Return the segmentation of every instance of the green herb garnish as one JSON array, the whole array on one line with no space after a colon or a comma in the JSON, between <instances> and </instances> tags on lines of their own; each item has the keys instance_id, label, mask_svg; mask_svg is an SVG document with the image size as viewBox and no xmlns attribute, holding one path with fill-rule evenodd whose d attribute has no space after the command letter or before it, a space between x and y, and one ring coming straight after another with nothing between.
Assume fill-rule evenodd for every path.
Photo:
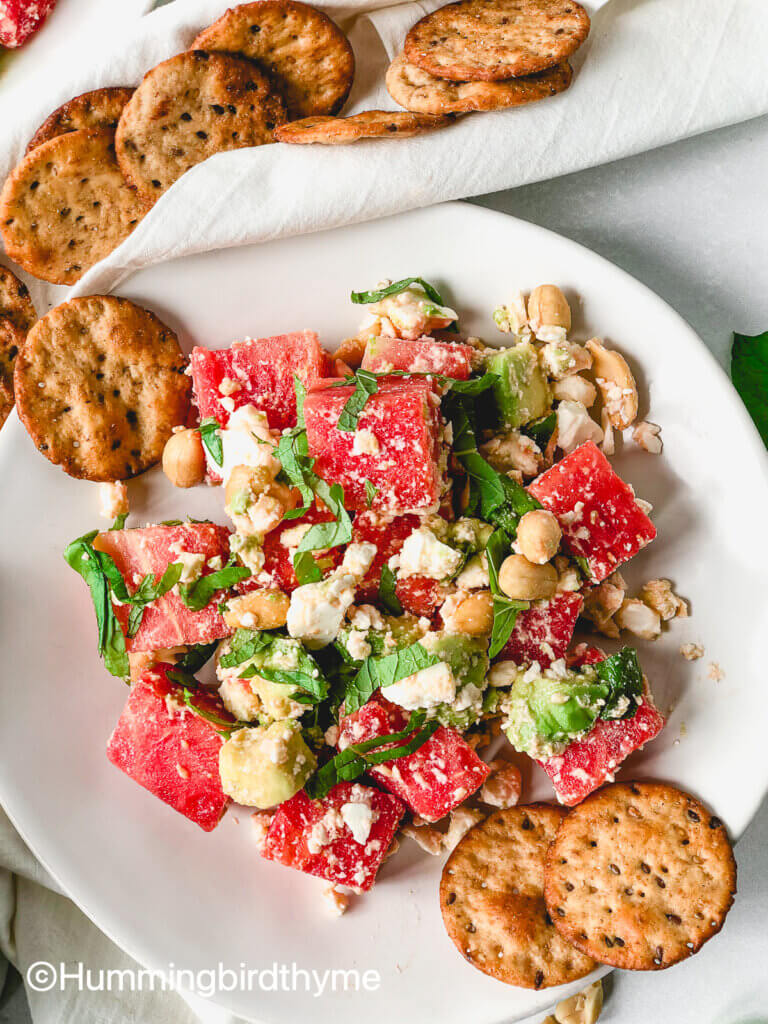
<instances>
[{"instance_id":1,"label":"green herb garnish","mask_svg":"<svg viewBox=\"0 0 768 1024\"><path fill-rule=\"evenodd\" d=\"M354 390L352 394L347 400L339 416L336 426L339 431L348 432L356 432L359 418L370 396L378 392L378 383L376 375L366 370L358 369L354 375Z\"/></svg>"},{"instance_id":2,"label":"green herb garnish","mask_svg":"<svg viewBox=\"0 0 768 1024\"><path fill-rule=\"evenodd\" d=\"M445 305L439 292L430 284L420 277L410 277L396 282L376 290L351 292L351 301L355 304L370 304L379 302L388 297L399 294L408 289L412 284L419 284L430 300L441 307Z\"/></svg>"},{"instance_id":3,"label":"green herb garnish","mask_svg":"<svg viewBox=\"0 0 768 1024\"><path fill-rule=\"evenodd\" d=\"M503 529L497 528L489 539L486 549L486 554L489 576L489 584L493 600L493 625L491 639L488 653L490 658L496 657L504 647L509 639L514 628L519 611L527 609L531 604L527 601L513 600L504 595L499 586L498 577L499 568L510 549L509 538Z\"/></svg>"},{"instance_id":4,"label":"green herb garnish","mask_svg":"<svg viewBox=\"0 0 768 1024\"><path fill-rule=\"evenodd\" d=\"M747 336L734 333L731 357L731 378L758 430L764 443L768 446L768 331L756 336Z\"/></svg>"},{"instance_id":5,"label":"green herb garnish","mask_svg":"<svg viewBox=\"0 0 768 1024\"><path fill-rule=\"evenodd\" d=\"M382 567L378 593L378 597L379 601L388 612L395 616L401 616L403 613L403 607L396 594L396 577L386 562Z\"/></svg>"},{"instance_id":6,"label":"green herb garnish","mask_svg":"<svg viewBox=\"0 0 768 1024\"><path fill-rule=\"evenodd\" d=\"M122 678L128 678L130 671L124 635L113 609L111 598L111 581L118 577L123 594L127 595L122 577L110 556L94 549L92 542L99 531L95 530L70 543L64 551L64 559L86 582L90 590L97 621L98 633L98 650L109 673Z\"/></svg>"},{"instance_id":7,"label":"green herb garnish","mask_svg":"<svg viewBox=\"0 0 768 1024\"><path fill-rule=\"evenodd\" d=\"M196 581L179 585L179 595L185 606L194 611L202 610L209 604L216 592L222 589L229 589L237 583L251 576L251 569L231 563L223 568L207 575L199 577Z\"/></svg>"},{"instance_id":8,"label":"green herb garnish","mask_svg":"<svg viewBox=\"0 0 768 1024\"><path fill-rule=\"evenodd\" d=\"M366 703L377 689L389 686L421 670L439 663L441 659L427 651L420 643L417 642L383 657L368 657L354 677L348 681L345 693L345 710L347 714L354 712Z\"/></svg>"},{"instance_id":9,"label":"green herb garnish","mask_svg":"<svg viewBox=\"0 0 768 1024\"><path fill-rule=\"evenodd\" d=\"M365 485L365 490L368 508L371 508L375 498L378 493L378 489L370 480L366 480Z\"/></svg>"},{"instance_id":10,"label":"green herb garnish","mask_svg":"<svg viewBox=\"0 0 768 1024\"><path fill-rule=\"evenodd\" d=\"M133 637L138 632L146 606L163 596L175 586L179 581L185 567L180 563L172 563L167 567L160 580L155 583L155 574L151 573L146 575L128 601L132 606L129 615L127 631L128 637Z\"/></svg>"},{"instance_id":11,"label":"green herb garnish","mask_svg":"<svg viewBox=\"0 0 768 1024\"><path fill-rule=\"evenodd\" d=\"M213 417L208 417L201 422L198 428L201 438L203 444L215 464L220 467L223 465L223 445L220 432L222 428L218 421Z\"/></svg>"}]
</instances>

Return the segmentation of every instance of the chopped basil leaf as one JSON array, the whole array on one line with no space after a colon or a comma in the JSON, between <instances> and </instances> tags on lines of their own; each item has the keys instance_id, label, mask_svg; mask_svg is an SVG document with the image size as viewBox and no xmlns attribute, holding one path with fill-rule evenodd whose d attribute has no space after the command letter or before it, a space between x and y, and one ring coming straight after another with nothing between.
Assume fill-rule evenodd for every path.
<instances>
[{"instance_id":1,"label":"chopped basil leaf","mask_svg":"<svg viewBox=\"0 0 768 1024\"><path fill-rule=\"evenodd\" d=\"M395 575L388 564L384 563L382 567L378 593L378 598L383 607L392 615L399 616L403 615L403 607L396 594L396 580Z\"/></svg>"},{"instance_id":2,"label":"chopped basil leaf","mask_svg":"<svg viewBox=\"0 0 768 1024\"><path fill-rule=\"evenodd\" d=\"M339 416L337 423L337 430L345 432L354 432L357 428L359 418L370 396L378 392L378 383L376 375L366 370L358 369L354 376L354 392L347 400Z\"/></svg>"},{"instance_id":3,"label":"chopped basil leaf","mask_svg":"<svg viewBox=\"0 0 768 1024\"><path fill-rule=\"evenodd\" d=\"M111 533L111 531L119 531L124 529L126 521L128 517L129 513L125 512L118 515L115 519L112 525L109 529Z\"/></svg>"},{"instance_id":4,"label":"chopped basil leaf","mask_svg":"<svg viewBox=\"0 0 768 1024\"><path fill-rule=\"evenodd\" d=\"M398 732L378 737L347 747L319 769L305 785L306 794L313 799L323 799L340 781L353 781L363 775L369 766L395 760L414 753L430 738L439 726L438 721L432 721L423 726L424 712L413 712L406 727ZM404 744L385 749L390 744ZM402 742L411 737L407 744Z\"/></svg>"},{"instance_id":5,"label":"chopped basil leaf","mask_svg":"<svg viewBox=\"0 0 768 1024\"><path fill-rule=\"evenodd\" d=\"M280 643L285 644L285 638L260 634L261 637L267 636L267 643L255 651L250 657L263 652L264 659L257 658L258 663L248 666L239 676L242 680L257 676L263 679L303 690L307 697L300 694L292 694L291 698L303 703L315 703L323 700L328 696L329 682L315 659L301 644L296 644L297 666L287 669L273 667L269 665L270 650L273 646L280 652Z\"/></svg>"},{"instance_id":6,"label":"chopped basil leaf","mask_svg":"<svg viewBox=\"0 0 768 1024\"><path fill-rule=\"evenodd\" d=\"M201 422L198 429L201 436L202 443L208 452L214 463L220 467L223 465L223 445L220 432L222 427L214 417L208 417Z\"/></svg>"},{"instance_id":7,"label":"chopped basil leaf","mask_svg":"<svg viewBox=\"0 0 768 1024\"><path fill-rule=\"evenodd\" d=\"M375 690L389 686L421 670L439 663L441 659L427 651L420 643L417 642L383 657L368 657L354 677L348 682L345 693L345 710L347 714L357 710L370 699Z\"/></svg>"},{"instance_id":8,"label":"chopped basil leaf","mask_svg":"<svg viewBox=\"0 0 768 1024\"><path fill-rule=\"evenodd\" d=\"M129 676L130 671L124 636L112 606L110 580L112 574L105 571L105 565L109 564L119 578L124 590L124 582L112 560L107 554L94 550L92 542L99 531L93 531L70 543L64 551L64 559L86 582L90 590L98 625L98 649L107 669L111 674L124 678Z\"/></svg>"},{"instance_id":9,"label":"chopped basil leaf","mask_svg":"<svg viewBox=\"0 0 768 1024\"><path fill-rule=\"evenodd\" d=\"M410 277L396 282L377 290L352 292L350 297L353 304L369 304L378 302L387 297L399 294L408 289L413 283L421 286L429 299L434 303L440 306L444 306L443 300L439 292L431 285L420 277Z\"/></svg>"},{"instance_id":10,"label":"chopped basil leaf","mask_svg":"<svg viewBox=\"0 0 768 1024\"><path fill-rule=\"evenodd\" d=\"M768 446L768 330L760 335L748 336L734 333L731 357L731 378L758 430L764 443Z\"/></svg>"},{"instance_id":11,"label":"chopped basil leaf","mask_svg":"<svg viewBox=\"0 0 768 1024\"><path fill-rule=\"evenodd\" d=\"M185 705L199 717L223 728L215 730L227 738L240 729L249 727L250 723L224 719L201 707L194 703L192 692L184 682L184 674L170 669L167 674L168 678L182 685ZM194 684L198 682L193 679Z\"/></svg>"},{"instance_id":12,"label":"chopped basil leaf","mask_svg":"<svg viewBox=\"0 0 768 1024\"><path fill-rule=\"evenodd\" d=\"M600 714L601 718L609 719L634 717L637 707L636 698L641 697L643 690L643 676L639 665L636 649L625 646L621 651L594 665L598 677L609 686L610 690Z\"/></svg>"},{"instance_id":13,"label":"chopped basil leaf","mask_svg":"<svg viewBox=\"0 0 768 1024\"><path fill-rule=\"evenodd\" d=\"M179 595L184 605L194 611L200 611L208 605L218 590L230 588L239 582L251 576L251 571L245 567L230 564L222 569L201 577L193 582L185 584L179 584Z\"/></svg>"},{"instance_id":14,"label":"chopped basil leaf","mask_svg":"<svg viewBox=\"0 0 768 1024\"><path fill-rule=\"evenodd\" d=\"M375 498L378 493L378 489L370 480L366 480L365 485L365 489L368 508L371 508Z\"/></svg>"},{"instance_id":15,"label":"chopped basil leaf","mask_svg":"<svg viewBox=\"0 0 768 1024\"><path fill-rule=\"evenodd\" d=\"M291 485L299 489L303 504L300 508L287 512L283 518L290 519L297 518L306 513L314 500L314 494L311 484L313 476L312 470L313 460L308 457L308 450L306 432L302 429L296 428L289 433L281 437L274 453Z\"/></svg>"}]
</instances>

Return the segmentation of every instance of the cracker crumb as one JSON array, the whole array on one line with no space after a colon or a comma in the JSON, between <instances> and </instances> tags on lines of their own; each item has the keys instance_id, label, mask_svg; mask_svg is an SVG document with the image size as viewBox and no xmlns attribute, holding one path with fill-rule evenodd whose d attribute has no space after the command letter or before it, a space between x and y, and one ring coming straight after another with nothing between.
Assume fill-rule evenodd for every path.
<instances>
[{"instance_id":1,"label":"cracker crumb","mask_svg":"<svg viewBox=\"0 0 768 1024\"><path fill-rule=\"evenodd\" d=\"M689 643L682 645L679 649L679 653L688 661L692 661L700 659L704 655L705 651L702 645L695 643Z\"/></svg>"},{"instance_id":2,"label":"cracker crumb","mask_svg":"<svg viewBox=\"0 0 768 1024\"><path fill-rule=\"evenodd\" d=\"M708 666L707 675L709 679L715 682L719 682L724 678L725 674L720 665L716 662L710 662Z\"/></svg>"}]
</instances>

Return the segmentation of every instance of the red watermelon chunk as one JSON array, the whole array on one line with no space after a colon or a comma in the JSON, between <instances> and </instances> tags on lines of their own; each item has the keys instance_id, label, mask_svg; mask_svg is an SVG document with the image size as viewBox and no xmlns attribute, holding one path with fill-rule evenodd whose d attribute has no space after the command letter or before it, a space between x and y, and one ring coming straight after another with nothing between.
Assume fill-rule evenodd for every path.
<instances>
[{"instance_id":1,"label":"red watermelon chunk","mask_svg":"<svg viewBox=\"0 0 768 1024\"><path fill-rule=\"evenodd\" d=\"M57 0L0 0L0 45L10 48L18 48L38 30L56 5Z\"/></svg>"},{"instance_id":2,"label":"red watermelon chunk","mask_svg":"<svg viewBox=\"0 0 768 1024\"><path fill-rule=\"evenodd\" d=\"M299 586L291 558L292 548L283 543L283 535L302 524L312 524L333 521L334 517L331 513L313 506L302 517L292 520L284 520L273 530L266 534L262 548L265 559L263 570L258 577L251 577L236 587L242 593L265 587L264 573L269 576L271 585L289 594ZM341 563L343 550L337 547L324 551L313 552L313 556L326 575Z\"/></svg>"},{"instance_id":3,"label":"red watermelon chunk","mask_svg":"<svg viewBox=\"0 0 768 1024\"><path fill-rule=\"evenodd\" d=\"M307 394L304 406L309 452L315 459L314 470L329 483L340 483L344 489L347 509L364 510L370 507L365 483L370 482L377 490L370 508L393 513L438 505L444 481L441 466L442 426L439 410L439 399L426 379L398 379L380 380L378 392L369 398L359 418L356 432L339 431L336 425L344 405L353 392L352 387L317 387ZM362 438L371 444L360 444Z\"/></svg>"},{"instance_id":4,"label":"red watermelon chunk","mask_svg":"<svg viewBox=\"0 0 768 1024\"><path fill-rule=\"evenodd\" d=\"M447 377L463 380L467 380L471 373L473 350L470 345L440 342L430 338L424 338L417 340L406 340L384 336L370 338L368 342L362 362L362 368L372 372L387 373L393 370L420 373L437 373Z\"/></svg>"},{"instance_id":5,"label":"red watermelon chunk","mask_svg":"<svg viewBox=\"0 0 768 1024\"><path fill-rule=\"evenodd\" d=\"M370 769L369 775L404 801L410 810L427 821L438 821L482 786L490 772L489 768L455 730L440 725L433 735L414 753ZM408 714L379 695L357 711L342 720L338 746L342 749L356 743L402 730L408 724ZM393 746L406 744L407 739Z\"/></svg>"},{"instance_id":6,"label":"red watermelon chunk","mask_svg":"<svg viewBox=\"0 0 768 1024\"><path fill-rule=\"evenodd\" d=\"M345 885L365 892L373 886L378 870L388 852L406 808L397 797L358 783L340 782L322 800L312 801L303 790L279 806L270 825L262 852L264 857L336 884ZM358 834L358 842L344 816L344 808L351 804L363 804L373 811L368 835Z\"/></svg>"},{"instance_id":7,"label":"red watermelon chunk","mask_svg":"<svg viewBox=\"0 0 768 1024\"><path fill-rule=\"evenodd\" d=\"M566 545L574 555L586 559L593 582L601 582L656 537L656 529L637 502L632 488L616 474L605 456L592 441L587 441L536 479L528 488L531 494L558 518Z\"/></svg>"},{"instance_id":8,"label":"red watermelon chunk","mask_svg":"<svg viewBox=\"0 0 768 1024\"><path fill-rule=\"evenodd\" d=\"M395 586L396 595L404 610L419 616L432 617L445 600L449 589L443 584L429 577L415 575L409 577L398 579Z\"/></svg>"},{"instance_id":9,"label":"red watermelon chunk","mask_svg":"<svg viewBox=\"0 0 768 1024\"><path fill-rule=\"evenodd\" d=\"M212 723L194 713L185 705L182 688L168 680L166 673L173 666L157 665L142 675L132 688L127 702L107 747L107 755L110 761L143 787L208 832L216 827L230 801L222 789L219 772L219 753L223 740ZM217 696L199 690L194 699L196 705L220 719L233 720Z\"/></svg>"},{"instance_id":10,"label":"red watermelon chunk","mask_svg":"<svg viewBox=\"0 0 768 1024\"><path fill-rule=\"evenodd\" d=\"M551 778L557 798L563 804L572 807L606 782L613 781L614 774L626 758L660 733L665 724L665 719L652 703L650 695L646 696L632 718L621 720L599 720L585 737L570 744L562 755L551 757L539 763Z\"/></svg>"},{"instance_id":11,"label":"red watermelon chunk","mask_svg":"<svg viewBox=\"0 0 768 1024\"><path fill-rule=\"evenodd\" d=\"M377 600L383 566L394 556L399 554L406 539L421 523L417 516L411 515L390 517L370 512L363 512L355 517L353 531L353 543L369 542L376 546L377 551L369 570L357 589L356 596L359 602Z\"/></svg>"},{"instance_id":12,"label":"red watermelon chunk","mask_svg":"<svg viewBox=\"0 0 768 1024\"><path fill-rule=\"evenodd\" d=\"M208 523L109 531L101 533L95 538L94 547L110 555L124 579L129 593L134 591L146 574L153 573L158 581L169 564L178 561L180 552L204 554L206 561L202 574L207 575L215 570L207 562L218 557L225 565L229 557L229 531L224 527ZM226 637L231 633L217 607L226 592L222 591L201 611L193 611L185 606L173 589L145 608L140 627L132 638L127 637L127 626L130 609L128 605L114 605L115 613L126 636L126 647L129 653L157 650L187 644L207 643Z\"/></svg>"},{"instance_id":13,"label":"red watermelon chunk","mask_svg":"<svg viewBox=\"0 0 768 1024\"><path fill-rule=\"evenodd\" d=\"M583 602L581 594L574 592L564 592L547 601L536 602L528 609L519 613L513 630L504 648L495 660L499 661L510 660L519 665L524 665L538 662L542 669L547 669L556 661L565 658Z\"/></svg>"},{"instance_id":14,"label":"red watermelon chunk","mask_svg":"<svg viewBox=\"0 0 768 1024\"><path fill-rule=\"evenodd\" d=\"M566 663L568 668L578 669L583 666L595 664L606 659L608 655L600 648L582 642L578 644L567 653L566 658Z\"/></svg>"},{"instance_id":15,"label":"red watermelon chunk","mask_svg":"<svg viewBox=\"0 0 768 1024\"><path fill-rule=\"evenodd\" d=\"M270 429L281 430L296 425L296 402L294 373L308 389L326 375L327 357L314 331L303 331L264 339L249 339L235 343L228 349L213 351L196 346L191 353L191 362L194 392L201 419L213 417L225 427L233 410L249 403L266 413ZM223 393L221 387L225 378L238 388L227 395L233 385L225 384Z\"/></svg>"}]
</instances>

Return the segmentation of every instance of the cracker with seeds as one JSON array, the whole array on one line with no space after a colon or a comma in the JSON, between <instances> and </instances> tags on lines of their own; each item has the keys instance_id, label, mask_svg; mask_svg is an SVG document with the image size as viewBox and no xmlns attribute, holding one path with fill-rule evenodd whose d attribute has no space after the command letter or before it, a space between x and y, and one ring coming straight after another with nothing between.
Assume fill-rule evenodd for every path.
<instances>
[{"instance_id":1,"label":"cracker with seeds","mask_svg":"<svg viewBox=\"0 0 768 1024\"><path fill-rule=\"evenodd\" d=\"M343 118L331 117L312 117L284 124L276 130L276 137L280 142L301 145L306 144L343 145L363 140L390 137L409 138L445 126L451 122L451 117L426 115L408 112L373 110Z\"/></svg>"},{"instance_id":2,"label":"cracker with seeds","mask_svg":"<svg viewBox=\"0 0 768 1024\"><path fill-rule=\"evenodd\" d=\"M26 332L16 325L9 318L0 318L0 428L13 408L14 402L13 372L16 358L25 340Z\"/></svg>"},{"instance_id":3,"label":"cracker with seeds","mask_svg":"<svg viewBox=\"0 0 768 1024\"><path fill-rule=\"evenodd\" d=\"M736 865L724 824L695 798L667 784L632 782L606 786L574 808L560 826L548 854L545 875L545 895L550 914L562 936L598 961L617 967L636 970L660 970L692 955L721 928L736 893Z\"/></svg>"},{"instance_id":4,"label":"cracker with seeds","mask_svg":"<svg viewBox=\"0 0 768 1024\"><path fill-rule=\"evenodd\" d=\"M405 37L405 54L408 60L435 76L456 81L496 81L540 72L561 62L574 53L587 37L590 26L589 15L575 0L461 0L442 7L418 21Z\"/></svg>"},{"instance_id":5,"label":"cracker with seeds","mask_svg":"<svg viewBox=\"0 0 768 1024\"><path fill-rule=\"evenodd\" d=\"M456 82L438 78L409 61L404 54L400 54L390 65L386 74L386 86L393 99L408 110L428 114L452 114L479 111L490 111L524 105L564 91L570 86L573 71L567 61L534 75L497 82Z\"/></svg>"},{"instance_id":6,"label":"cracker with seeds","mask_svg":"<svg viewBox=\"0 0 768 1024\"><path fill-rule=\"evenodd\" d=\"M14 379L17 408L22 422L39 450L71 476L96 481L116 481L131 478L158 462L174 426L185 423L190 404L191 382L185 371L187 365L174 332L150 312L125 299L108 296L91 296L73 299L53 309L34 326L16 360Z\"/></svg>"},{"instance_id":7,"label":"cracker with seeds","mask_svg":"<svg viewBox=\"0 0 768 1024\"><path fill-rule=\"evenodd\" d=\"M81 94L64 103L52 113L39 127L28 144L26 153L52 138L77 130L85 129L108 128L115 129L121 113L133 92L133 88L123 87L109 87L95 90Z\"/></svg>"},{"instance_id":8,"label":"cracker with seeds","mask_svg":"<svg viewBox=\"0 0 768 1024\"><path fill-rule=\"evenodd\" d=\"M0 195L0 228L7 255L34 276L55 284L72 285L93 265L106 256L126 238L149 208L125 181L115 159L113 131L103 129L74 131L57 137L37 147L25 157L9 176Z\"/></svg>"},{"instance_id":9,"label":"cracker with seeds","mask_svg":"<svg viewBox=\"0 0 768 1024\"><path fill-rule=\"evenodd\" d=\"M312 6L293 0L262 0L236 6L199 34L192 44L194 49L237 53L257 62L274 80L285 100L292 119L334 114L341 110L352 86L355 68L353 51L345 35L330 18Z\"/></svg>"},{"instance_id":10,"label":"cracker with seeds","mask_svg":"<svg viewBox=\"0 0 768 1024\"><path fill-rule=\"evenodd\" d=\"M596 967L595 962L566 942L555 928L547 912L543 894L544 863L548 847L566 813L562 808L541 804L533 804L496 812L474 828L461 840L444 867L440 887L440 904L446 930L459 951L472 966L506 983L527 988L538 989L568 983L586 975Z\"/></svg>"},{"instance_id":11,"label":"cracker with seeds","mask_svg":"<svg viewBox=\"0 0 768 1024\"><path fill-rule=\"evenodd\" d=\"M16 326L26 333L36 321L37 317L28 289L10 269L0 265L0 317L9 319Z\"/></svg>"},{"instance_id":12,"label":"cracker with seeds","mask_svg":"<svg viewBox=\"0 0 768 1024\"><path fill-rule=\"evenodd\" d=\"M116 136L117 160L126 178L148 202L153 202L190 168L220 152L272 143L274 128L286 118L283 101L273 90L268 77L251 62L242 58L196 50L177 54L149 71L124 109L119 121Z\"/></svg>"}]
</instances>

